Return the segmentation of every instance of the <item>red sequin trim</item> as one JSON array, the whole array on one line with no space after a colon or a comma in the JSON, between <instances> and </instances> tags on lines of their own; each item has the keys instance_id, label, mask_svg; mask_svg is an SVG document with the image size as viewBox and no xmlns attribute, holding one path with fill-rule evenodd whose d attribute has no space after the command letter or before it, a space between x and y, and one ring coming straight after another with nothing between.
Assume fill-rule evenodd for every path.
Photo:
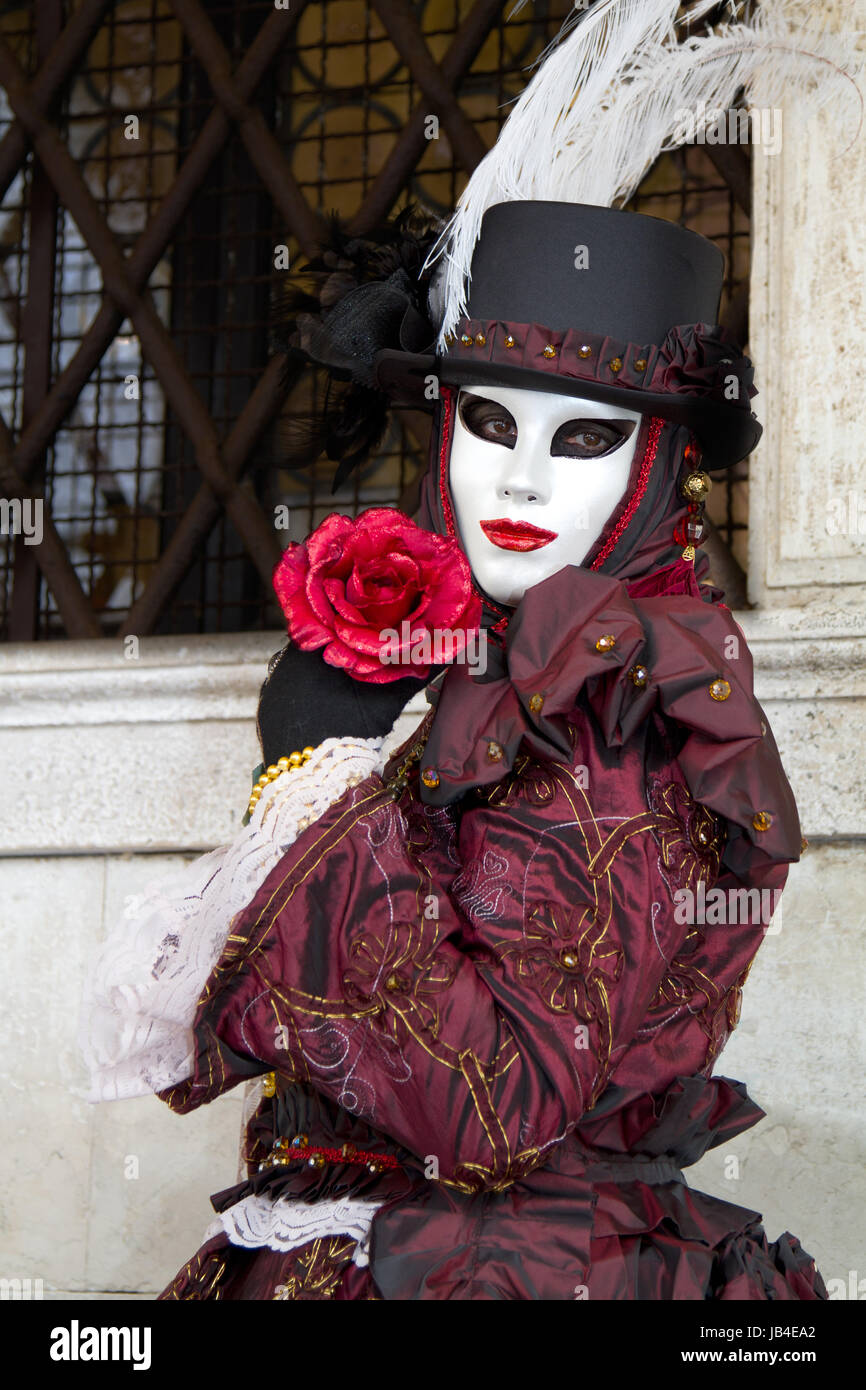
<instances>
[{"instance_id":1,"label":"red sequin trim","mask_svg":"<svg viewBox=\"0 0 866 1390\"><path fill-rule=\"evenodd\" d=\"M443 386L441 390L443 405L443 416L439 463L439 477L440 499L448 536L456 539L456 530L451 502L446 483L449 448L453 415L454 391Z\"/></svg>"},{"instance_id":2,"label":"red sequin trim","mask_svg":"<svg viewBox=\"0 0 866 1390\"><path fill-rule=\"evenodd\" d=\"M393 1155L355 1150L347 1155L342 1149L310 1145L293 1146L289 1140L283 1139L275 1143L269 1156L271 1164L282 1166L295 1161L308 1161L313 1154L321 1155L326 1162L363 1166L374 1163L382 1170L401 1170L401 1165Z\"/></svg>"},{"instance_id":3,"label":"red sequin trim","mask_svg":"<svg viewBox=\"0 0 866 1390\"><path fill-rule=\"evenodd\" d=\"M596 558L589 567L592 571L598 570L601 565L610 555L631 521L645 494L651 470L656 457L660 436L665 422L657 417L652 417L647 442L635 490L625 510Z\"/></svg>"}]
</instances>

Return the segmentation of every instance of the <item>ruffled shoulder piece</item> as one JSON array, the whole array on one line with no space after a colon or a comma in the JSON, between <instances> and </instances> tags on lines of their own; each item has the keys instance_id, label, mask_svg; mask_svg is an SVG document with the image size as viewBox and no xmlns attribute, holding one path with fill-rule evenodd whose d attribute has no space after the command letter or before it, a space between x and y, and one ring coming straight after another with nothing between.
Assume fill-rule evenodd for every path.
<instances>
[{"instance_id":1,"label":"ruffled shoulder piece","mask_svg":"<svg viewBox=\"0 0 866 1390\"><path fill-rule=\"evenodd\" d=\"M560 762L571 758L569 724L583 695L609 748L624 745L654 712L677 724L685 735L677 760L692 796L728 821L727 867L760 885L765 872L800 858L801 835L796 805L765 715L754 696L752 662L743 632L725 606L704 602L691 591L652 593L652 584L642 581L629 587L613 577L569 566L529 590L510 623L503 649L489 645L487 676L476 680L467 667L453 666L445 677L425 754L421 798L437 805L454 801L472 786L493 784L512 768L522 740L534 755Z\"/></svg>"}]
</instances>

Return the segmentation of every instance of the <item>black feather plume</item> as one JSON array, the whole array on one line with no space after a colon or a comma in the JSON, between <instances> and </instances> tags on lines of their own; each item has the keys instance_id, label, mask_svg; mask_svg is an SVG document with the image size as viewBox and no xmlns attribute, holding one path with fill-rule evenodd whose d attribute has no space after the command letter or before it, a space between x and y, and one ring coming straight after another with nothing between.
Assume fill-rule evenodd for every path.
<instances>
[{"instance_id":1,"label":"black feather plume","mask_svg":"<svg viewBox=\"0 0 866 1390\"><path fill-rule=\"evenodd\" d=\"M326 375L325 387L314 394L322 403L305 412L292 411L284 431L280 460L282 466L295 470L312 464L322 454L339 465L333 482L334 492L380 443L389 420L390 400L375 382L374 367L376 353L386 348L422 351L431 348L437 332L426 311L429 274L422 269L428 253L438 237L441 224L412 206L361 236L350 234L335 213L329 218L328 239L320 254L303 265L282 283L275 302L274 341L294 365L305 362Z\"/></svg>"}]
</instances>

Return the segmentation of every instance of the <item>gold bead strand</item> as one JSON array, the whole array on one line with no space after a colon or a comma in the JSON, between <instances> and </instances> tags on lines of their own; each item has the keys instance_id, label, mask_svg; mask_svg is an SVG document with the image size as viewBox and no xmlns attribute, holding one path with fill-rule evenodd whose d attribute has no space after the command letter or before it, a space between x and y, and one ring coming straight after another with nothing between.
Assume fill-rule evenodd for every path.
<instances>
[{"instance_id":1,"label":"gold bead strand","mask_svg":"<svg viewBox=\"0 0 866 1390\"><path fill-rule=\"evenodd\" d=\"M275 780L285 772L294 770L305 765L313 754L314 750L313 746L308 746L299 752L295 751L289 755L280 758L275 764L271 764L258 779L250 796L247 811L247 816L251 816L256 807L264 789L269 783Z\"/></svg>"}]
</instances>

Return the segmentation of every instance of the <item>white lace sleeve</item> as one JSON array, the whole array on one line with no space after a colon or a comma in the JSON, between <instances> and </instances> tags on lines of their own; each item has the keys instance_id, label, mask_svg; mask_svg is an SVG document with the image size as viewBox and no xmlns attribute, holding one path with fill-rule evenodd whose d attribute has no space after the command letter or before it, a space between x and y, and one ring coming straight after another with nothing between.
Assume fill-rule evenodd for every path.
<instances>
[{"instance_id":1,"label":"white lace sleeve","mask_svg":"<svg viewBox=\"0 0 866 1390\"><path fill-rule=\"evenodd\" d=\"M86 983L79 1030L79 1043L90 1073L90 1101L137 1097L173 1086L191 1074L193 1059L192 1025L201 992L222 951L236 913L243 909L299 833L339 798L349 786L362 781L378 764L383 739L325 739L303 767L286 772L266 786L248 823L229 844L214 849L178 871L156 880L132 899L104 943Z\"/></svg>"}]
</instances>

